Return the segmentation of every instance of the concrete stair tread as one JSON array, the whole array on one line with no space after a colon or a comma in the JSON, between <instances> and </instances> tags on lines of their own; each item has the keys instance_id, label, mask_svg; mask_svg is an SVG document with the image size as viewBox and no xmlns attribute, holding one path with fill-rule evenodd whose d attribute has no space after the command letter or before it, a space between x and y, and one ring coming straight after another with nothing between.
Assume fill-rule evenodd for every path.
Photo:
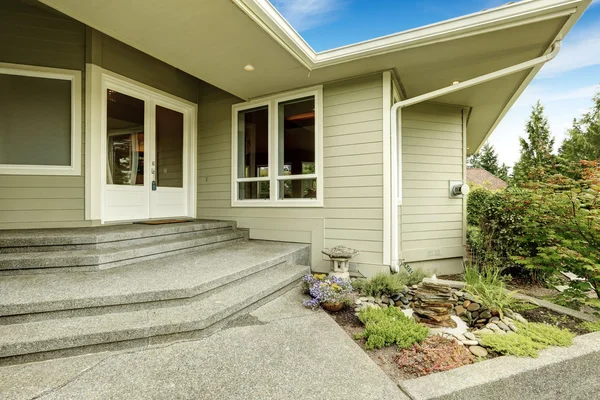
<instances>
[{"instance_id":1,"label":"concrete stair tread","mask_svg":"<svg viewBox=\"0 0 600 400\"><path fill-rule=\"evenodd\" d=\"M0 230L0 247L39 246L67 245L76 244L93 244L104 243L121 240L127 240L189 232L230 227L235 227L235 223L231 221L203 220L198 219L191 222L159 225L131 224L107 225L98 227L78 228L37 229L21 230Z\"/></svg>"},{"instance_id":2,"label":"concrete stair tread","mask_svg":"<svg viewBox=\"0 0 600 400\"><path fill-rule=\"evenodd\" d=\"M306 266L282 264L241 280L223 290L188 304L172 307L52 320L0 326L0 357L7 357L116 342L201 330L240 311L273 293L293 283L310 269Z\"/></svg>"},{"instance_id":3,"label":"concrete stair tread","mask_svg":"<svg viewBox=\"0 0 600 400\"><path fill-rule=\"evenodd\" d=\"M135 258L141 256L156 254L173 249L193 247L194 243L213 238L217 240L234 240L244 237L244 232L236 230L216 231L197 232L194 238L181 239L176 235L165 237L159 244L150 243L133 247L109 247L81 250L70 250L41 252L0 253L0 269L48 268L70 266L91 266Z\"/></svg>"},{"instance_id":4,"label":"concrete stair tread","mask_svg":"<svg viewBox=\"0 0 600 400\"><path fill-rule=\"evenodd\" d=\"M251 241L233 242L225 247L206 250L200 250L178 255L173 255L158 259L137 262L123 267L93 272L76 272L5 276L0 278L0 316L16 315L54 311L137 303L194 296L222 285L234 279L238 279L265 268L284 262L289 254L305 249L308 245L291 243L259 241Z\"/></svg>"}]
</instances>

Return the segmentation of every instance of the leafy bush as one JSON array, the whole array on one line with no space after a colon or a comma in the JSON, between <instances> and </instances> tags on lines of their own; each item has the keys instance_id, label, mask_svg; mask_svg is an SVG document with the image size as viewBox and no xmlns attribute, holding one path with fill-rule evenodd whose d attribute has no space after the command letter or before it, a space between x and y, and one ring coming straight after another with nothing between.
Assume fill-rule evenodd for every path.
<instances>
[{"instance_id":1,"label":"leafy bush","mask_svg":"<svg viewBox=\"0 0 600 400\"><path fill-rule=\"evenodd\" d=\"M483 214L483 212L489 202L489 198L494 192L482 186L477 186L472 189L469 193L467 197L467 224L471 226L478 226L480 220Z\"/></svg>"},{"instance_id":2,"label":"leafy bush","mask_svg":"<svg viewBox=\"0 0 600 400\"><path fill-rule=\"evenodd\" d=\"M527 209L527 223L524 227L525 237L543 241L543 245L538 246L535 253L525 257L518 258L518 262L532 270L538 269L551 271L562 270L570 271L587 280L600 297L600 163L582 161L583 167L580 180L576 180L557 173L546 182L530 184L532 206Z\"/></svg>"},{"instance_id":3,"label":"leafy bush","mask_svg":"<svg viewBox=\"0 0 600 400\"><path fill-rule=\"evenodd\" d=\"M515 324L518 328L518 332L507 333L503 335L493 334L481 334L481 341L483 345L499 353L507 355L513 355L523 357L537 357L539 350L552 346L570 346L575 335L566 329L561 329L554 326L542 323L530 323L526 324L515 322Z\"/></svg>"},{"instance_id":4,"label":"leafy bush","mask_svg":"<svg viewBox=\"0 0 600 400\"><path fill-rule=\"evenodd\" d=\"M398 366L405 371L420 376L427 375L432 373L445 371L473 363L476 359L466 346L455 340L451 340L438 335L433 335L425 339L423 343L414 345L407 349L403 349L398 355L395 360Z\"/></svg>"},{"instance_id":5,"label":"leafy bush","mask_svg":"<svg viewBox=\"0 0 600 400\"><path fill-rule=\"evenodd\" d=\"M365 326L365 330L363 336L366 340L365 348L369 349L386 347L395 344L400 348L407 348L414 344L422 341L428 336L429 330L425 327L417 323L411 318L407 317L401 310L395 307L383 308L368 307L363 309L359 312L359 319Z\"/></svg>"},{"instance_id":6,"label":"leafy bush","mask_svg":"<svg viewBox=\"0 0 600 400\"><path fill-rule=\"evenodd\" d=\"M514 297L514 292L510 292L506 290L505 280L510 279L510 276L502 276L499 269L494 267L485 267L480 269L475 266L465 266L465 270L464 277L466 284L465 290L473 295L478 297L482 305L493 311L497 311L502 314L507 308L510 308L519 301Z\"/></svg>"},{"instance_id":7,"label":"leafy bush","mask_svg":"<svg viewBox=\"0 0 600 400\"><path fill-rule=\"evenodd\" d=\"M383 295L391 295L400 292L406 286L416 284L422 281L423 278L427 276L422 270L418 269L410 273L408 271L402 270L396 274L379 273L372 277L357 284L358 280L353 283L354 287L359 289L364 295L377 297Z\"/></svg>"}]
</instances>

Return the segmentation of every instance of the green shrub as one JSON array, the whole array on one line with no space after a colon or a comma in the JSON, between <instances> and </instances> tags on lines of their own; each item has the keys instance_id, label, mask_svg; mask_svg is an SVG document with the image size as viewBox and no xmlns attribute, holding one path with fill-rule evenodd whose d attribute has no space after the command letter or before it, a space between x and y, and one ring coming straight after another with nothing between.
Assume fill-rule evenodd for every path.
<instances>
[{"instance_id":1,"label":"green shrub","mask_svg":"<svg viewBox=\"0 0 600 400\"><path fill-rule=\"evenodd\" d=\"M504 335L492 334L485 334L481 335L481 343L486 347L504 355L512 355L520 357L538 357L538 351L547 347L546 345L536 342L525 336L520 335L516 333L508 333Z\"/></svg>"},{"instance_id":2,"label":"green shrub","mask_svg":"<svg viewBox=\"0 0 600 400\"><path fill-rule=\"evenodd\" d=\"M543 323L529 323L527 324L516 322L515 323L518 329L518 334L529 338L534 341L549 346L561 346L566 347L571 345L575 334L566 329L562 329L555 326Z\"/></svg>"},{"instance_id":3,"label":"green shrub","mask_svg":"<svg viewBox=\"0 0 600 400\"><path fill-rule=\"evenodd\" d=\"M483 213L483 211L488 203L489 197L495 192L489 190L482 186L475 186L469 193L467 197L467 221L468 225L474 226L478 226L478 225Z\"/></svg>"},{"instance_id":4,"label":"green shrub","mask_svg":"<svg viewBox=\"0 0 600 400\"><path fill-rule=\"evenodd\" d=\"M591 332L599 332L600 330L600 321L595 321L597 322L584 322L581 324L583 328Z\"/></svg>"},{"instance_id":5,"label":"green shrub","mask_svg":"<svg viewBox=\"0 0 600 400\"><path fill-rule=\"evenodd\" d=\"M506 309L514 306L518 301L514 296L514 292L510 292L506 290L505 281L511 277L507 276L502 276L499 269L494 267L489 267L479 268L476 266L465 266L465 270L464 277L466 284L465 290L475 296L478 297L482 305L493 311L497 311L503 313Z\"/></svg>"},{"instance_id":6,"label":"green shrub","mask_svg":"<svg viewBox=\"0 0 600 400\"><path fill-rule=\"evenodd\" d=\"M418 269L410 273L408 271L402 270L396 274L378 273L373 277L356 284L360 280L353 281L353 287L358 289L367 296L372 296L391 295L400 292L405 286L415 284L421 282L423 278L427 276L422 270Z\"/></svg>"},{"instance_id":7,"label":"green shrub","mask_svg":"<svg viewBox=\"0 0 600 400\"><path fill-rule=\"evenodd\" d=\"M513 332L502 335L494 334L485 334L481 335L481 341L483 345L499 353L507 355L513 355L523 357L537 357L539 350L552 346L570 346L575 335L566 329L561 329L551 325L542 323L530 323L526 324L515 322L518 329L517 333Z\"/></svg>"},{"instance_id":8,"label":"green shrub","mask_svg":"<svg viewBox=\"0 0 600 400\"><path fill-rule=\"evenodd\" d=\"M369 349L386 347L395 344L400 348L407 348L414 344L422 341L428 336L429 330L425 327L417 323L411 318L407 317L400 309L394 307L384 308L366 307L359 312L359 318L365 326L365 330L363 336L366 340L365 348Z\"/></svg>"},{"instance_id":9,"label":"green shrub","mask_svg":"<svg viewBox=\"0 0 600 400\"><path fill-rule=\"evenodd\" d=\"M518 312L527 311L533 310L539 308L539 306L531 303L525 302L517 302L510 307L512 311Z\"/></svg>"}]
</instances>

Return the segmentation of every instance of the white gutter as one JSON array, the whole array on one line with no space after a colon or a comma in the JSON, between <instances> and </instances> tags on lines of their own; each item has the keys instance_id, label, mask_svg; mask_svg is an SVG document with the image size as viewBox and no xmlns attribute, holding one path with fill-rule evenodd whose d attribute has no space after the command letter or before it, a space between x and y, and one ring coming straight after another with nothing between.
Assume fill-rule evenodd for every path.
<instances>
[{"instance_id":1,"label":"white gutter","mask_svg":"<svg viewBox=\"0 0 600 400\"><path fill-rule=\"evenodd\" d=\"M404 108L490 81L538 66L552 60L559 53L561 46L561 41L557 40L552 46L552 50L548 53L540 57L521 63L453 85L398 102L392 105L390 113L391 127L390 131L391 139L391 171L392 187L391 194L392 198L391 205L392 208L391 213L392 224L391 231L391 263L390 268L393 273L399 272L399 221L398 208L402 203L402 143L401 110Z\"/></svg>"}]
</instances>

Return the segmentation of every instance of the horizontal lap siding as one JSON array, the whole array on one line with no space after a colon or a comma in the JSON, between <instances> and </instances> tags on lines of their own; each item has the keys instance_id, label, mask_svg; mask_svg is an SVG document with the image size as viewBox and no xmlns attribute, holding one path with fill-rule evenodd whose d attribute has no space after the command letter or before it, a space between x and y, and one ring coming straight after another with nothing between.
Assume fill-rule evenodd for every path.
<instances>
[{"instance_id":1,"label":"horizontal lap siding","mask_svg":"<svg viewBox=\"0 0 600 400\"><path fill-rule=\"evenodd\" d=\"M383 168L382 159L383 149L382 134L383 126L382 115L383 99L382 78L379 74L349 81L345 81L325 86L324 91L324 166L325 206L324 213L325 221L324 246L329 247L342 244L359 249L361 253L357 260L365 263L382 264L383 240Z\"/></svg>"},{"instance_id":2,"label":"horizontal lap siding","mask_svg":"<svg viewBox=\"0 0 600 400\"><path fill-rule=\"evenodd\" d=\"M51 67L84 71L85 66L85 26L42 5L29 5L15 1L1 1L0 6L0 62ZM56 176L0 175L0 229L84 226L90 223L84 220L84 136L83 131L85 113L82 106L82 172L80 176ZM86 82L82 83L82 99ZM82 80L86 76L82 72Z\"/></svg>"},{"instance_id":3,"label":"horizontal lap siding","mask_svg":"<svg viewBox=\"0 0 600 400\"><path fill-rule=\"evenodd\" d=\"M382 75L372 75L351 80L325 85L323 103L323 144L324 184L324 208L234 208L230 206L231 188L231 105L242 101L217 89L208 87L200 89L198 128L198 217L236 219L241 226L250 228L252 237L313 243L313 267L317 267L314 260L324 266L320 252L322 248L342 244L359 249L362 253L353 260L359 263L382 265L383 192L382 137Z\"/></svg>"},{"instance_id":4,"label":"horizontal lap siding","mask_svg":"<svg viewBox=\"0 0 600 400\"><path fill-rule=\"evenodd\" d=\"M462 110L459 108L434 104L426 104L405 109L402 115L403 141L402 145L403 189L403 204L400 208L400 216L401 248L406 261L412 261L447 258L460 256L463 243L463 200L448 198L448 180L463 180L463 153Z\"/></svg>"}]
</instances>

